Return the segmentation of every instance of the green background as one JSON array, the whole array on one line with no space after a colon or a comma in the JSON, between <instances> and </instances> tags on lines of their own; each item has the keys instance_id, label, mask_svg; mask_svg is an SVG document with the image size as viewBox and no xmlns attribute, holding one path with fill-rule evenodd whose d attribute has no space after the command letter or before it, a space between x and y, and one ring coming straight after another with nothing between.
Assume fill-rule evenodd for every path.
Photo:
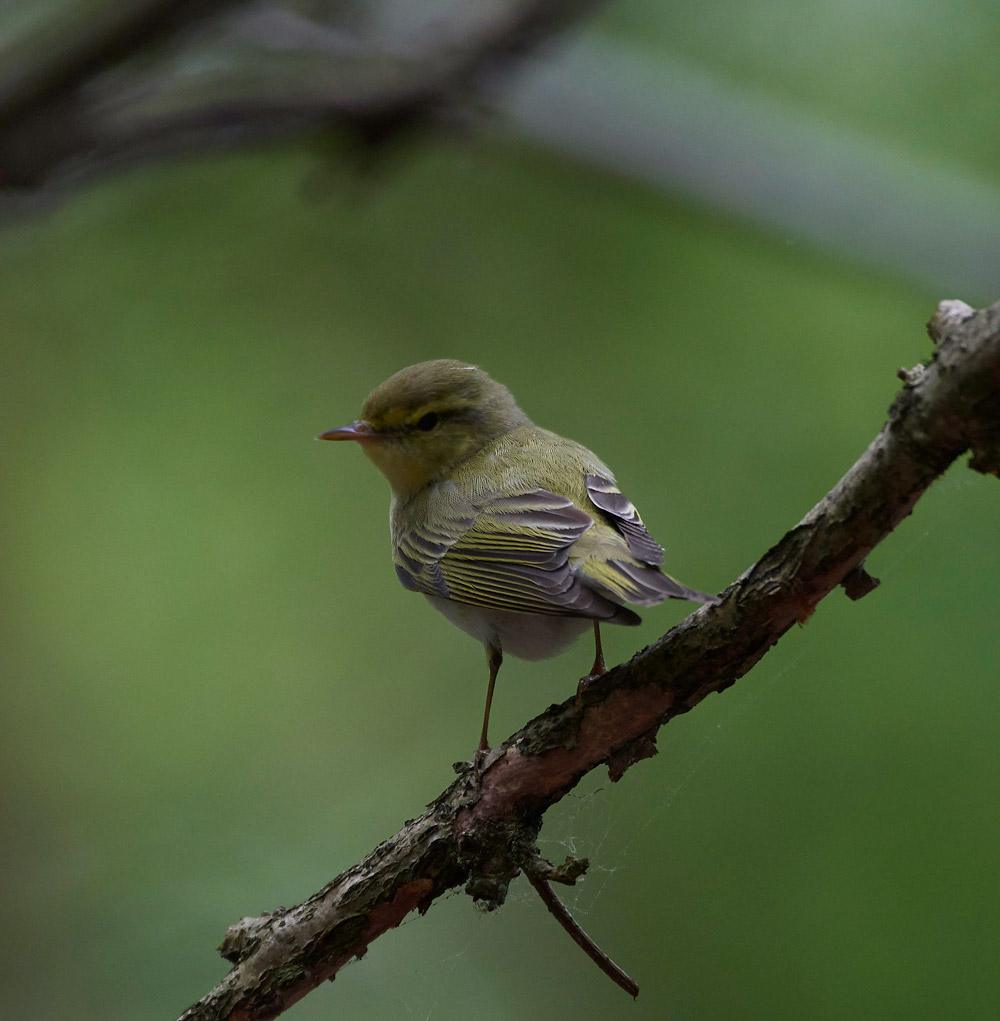
<instances>
[{"instance_id":1,"label":"green background","mask_svg":"<svg viewBox=\"0 0 1000 1021\"><path fill-rule=\"evenodd\" d=\"M312 442L317 431L351 421L373 384L404 365L434 356L470 359L510 386L535 421L584 442L610 463L667 554L667 569L694 588L721 590L830 489L877 432L898 384L895 372L930 355L923 326L942 297L985 303L997 294L941 293L546 152L497 129L476 140L438 142L400 153L378 177L358 185L303 147L155 168L96 185L0 236L2 494L0 773L3 1012L11 1018L174 1018L226 972L213 947L237 918L301 900L421 811L475 746L485 680L482 650L395 581L387 549L387 484L356 449ZM641 983L634 1005L582 956L520 879L502 911L483 916L459 893L404 924L287 1014L290 1019L353 1018L993 1018L998 985L998 609L997 483L955 466L868 562L883 586L856 605L837 591L744 680L662 731L659 753L613 786L596 774L546 817L544 851L590 856L593 870L566 898L590 934ZM696 16L628 2L593 29L682 55L837 121L997 185L995 95L978 56L999 18L972 5L949 5L954 25L929 6L875 5L838 4L702 4ZM583 643L551 662L505 662L492 717L495 740L572 691L590 656ZM648 609L641 630L605 629L609 660L622 661L688 612L680 603ZM948 25L955 29L950 77L927 70Z\"/></svg>"}]
</instances>

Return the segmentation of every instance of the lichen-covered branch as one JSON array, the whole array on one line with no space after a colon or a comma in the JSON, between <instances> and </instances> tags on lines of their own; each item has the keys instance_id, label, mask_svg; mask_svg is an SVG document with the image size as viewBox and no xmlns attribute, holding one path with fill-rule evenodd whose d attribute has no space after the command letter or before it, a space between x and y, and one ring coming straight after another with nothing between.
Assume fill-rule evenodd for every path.
<instances>
[{"instance_id":1,"label":"lichen-covered branch","mask_svg":"<svg viewBox=\"0 0 1000 1021\"><path fill-rule=\"evenodd\" d=\"M301 905L237 922L219 949L235 966L218 987L183 1015L183 1021L273 1018L366 949L371 942L413 910L426 911L438 896L459 885L487 907L498 907L517 872L572 878L580 873L570 862L558 869L538 861L535 841L545 809L567 794L587 772L604 763L616 781L632 763L655 753L656 732L665 723L746 674L795 622L807 619L822 598L843 584L855 599L875 585L863 569L864 558L909 513L922 493L964 450L972 451L971 468L1000 475L1000 303L977 313L960 302L943 302L928 328L938 345L930 364L908 371L884 427L851 469L811 511L724 592L721 605L701 608L646 650L592 684L580 697L551 708L489 753L479 782L470 768L420 816Z\"/></svg>"}]
</instances>

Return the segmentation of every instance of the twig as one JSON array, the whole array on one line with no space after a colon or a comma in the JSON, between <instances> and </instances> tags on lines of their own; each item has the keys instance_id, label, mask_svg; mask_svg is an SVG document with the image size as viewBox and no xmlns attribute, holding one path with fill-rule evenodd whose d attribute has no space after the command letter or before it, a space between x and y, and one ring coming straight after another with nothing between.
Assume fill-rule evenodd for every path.
<instances>
[{"instance_id":1,"label":"twig","mask_svg":"<svg viewBox=\"0 0 1000 1021\"><path fill-rule=\"evenodd\" d=\"M618 985L634 998L638 996L639 986L631 977L603 952L575 920L569 911L556 895L547 880L527 868L525 874L549 911L570 936L611 980Z\"/></svg>"}]
</instances>

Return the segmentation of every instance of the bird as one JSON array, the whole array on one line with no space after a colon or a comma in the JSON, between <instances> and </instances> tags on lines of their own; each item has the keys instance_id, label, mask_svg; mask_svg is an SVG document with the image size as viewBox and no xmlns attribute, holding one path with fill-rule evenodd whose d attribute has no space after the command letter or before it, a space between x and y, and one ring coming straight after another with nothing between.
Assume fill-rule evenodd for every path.
<instances>
[{"instance_id":1,"label":"bird","mask_svg":"<svg viewBox=\"0 0 1000 1021\"><path fill-rule=\"evenodd\" d=\"M438 611L485 647L489 675L481 736L473 760L477 768L489 750L488 725L496 680L504 655L535 661L557 654L592 627L595 641L594 667L580 681L581 688L606 671L600 632L601 623L637 626L642 619L624 603L647 607L669 598L715 604L717 597L686 587L661 570L664 554L605 464L585 446L535 425L518 405L510 391L477 366L459 360L437 359L405 367L375 387L364 402L360 417L348 425L321 432L317 439L355 442L387 479L392 491L390 514L392 556L398 578L404 587L423 594Z\"/></svg>"}]
</instances>

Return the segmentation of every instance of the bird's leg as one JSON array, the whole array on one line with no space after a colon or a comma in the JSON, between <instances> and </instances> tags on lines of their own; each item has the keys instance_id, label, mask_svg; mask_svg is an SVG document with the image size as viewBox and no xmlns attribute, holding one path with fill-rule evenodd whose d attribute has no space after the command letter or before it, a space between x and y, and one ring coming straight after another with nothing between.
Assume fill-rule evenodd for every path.
<instances>
[{"instance_id":1,"label":"bird's leg","mask_svg":"<svg viewBox=\"0 0 1000 1021\"><path fill-rule=\"evenodd\" d=\"M593 622L595 641L595 660L591 672L580 679L577 693L578 699L583 690L594 680L607 672L603 654L603 651L599 626L599 621L595 619Z\"/></svg>"},{"instance_id":2,"label":"bird's leg","mask_svg":"<svg viewBox=\"0 0 1000 1021\"><path fill-rule=\"evenodd\" d=\"M599 621L595 619L593 623L595 640L595 660L590 675L593 678L603 675L606 671L606 667L604 658L601 638Z\"/></svg>"},{"instance_id":3,"label":"bird's leg","mask_svg":"<svg viewBox=\"0 0 1000 1021\"><path fill-rule=\"evenodd\" d=\"M488 740L488 725L496 678L502 662L502 652L497 646L487 645L487 656L490 673L485 706L481 738L473 760L475 770L478 776L480 767L490 747Z\"/></svg>"}]
</instances>

